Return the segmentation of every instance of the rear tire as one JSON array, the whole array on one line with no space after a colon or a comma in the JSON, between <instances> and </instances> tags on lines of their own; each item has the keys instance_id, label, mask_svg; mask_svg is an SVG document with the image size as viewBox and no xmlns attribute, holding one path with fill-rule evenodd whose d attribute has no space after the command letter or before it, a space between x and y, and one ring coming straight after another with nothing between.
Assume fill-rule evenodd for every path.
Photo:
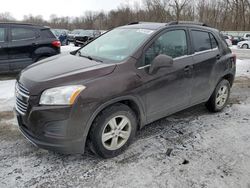
<instances>
[{"instance_id":1,"label":"rear tire","mask_svg":"<svg viewBox=\"0 0 250 188\"><path fill-rule=\"evenodd\" d=\"M111 158L116 156L122 153L130 144L135 136L137 128L137 123L135 113L127 106L123 104L119 103L107 108L100 113L96 118L92 125L89 135L90 145L90 149L96 154L103 158Z\"/></svg>"},{"instance_id":2,"label":"rear tire","mask_svg":"<svg viewBox=\"0 0 250 188\"><path fill-rule=\"evenodd\" d=\"M230 94L230 84L228 80L222 79L216 87L212 95L206 104L207 109L212 112L217 112L222 111L225 107L227 105Z\"/></svg>"}]
</instances>

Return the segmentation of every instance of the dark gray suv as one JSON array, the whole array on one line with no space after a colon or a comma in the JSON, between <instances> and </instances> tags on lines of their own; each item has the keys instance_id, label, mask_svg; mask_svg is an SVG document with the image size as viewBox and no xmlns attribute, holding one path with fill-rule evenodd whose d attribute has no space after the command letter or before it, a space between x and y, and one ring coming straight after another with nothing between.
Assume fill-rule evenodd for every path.
<instances>
[{"instance_id":1,"label":"dark gray suv","mask_svg":"<svg viewBox=\"0 0 250 188\"><path fill-rule=\"evenodd\" d=\"M20 71L33 63L45 58L55 55L59 54L60 52L61 43L60 42L51 31L50 28L42 26L35 25L22 23L0 23L0 74L20 72Z\"/></svg>"},{"instance_id":2,"label":"dark gray suv","mask_svg":"<svg viewBox=\"0 0 250 188\"><path fill-rule=\"evenodd\" d=\"M17 79L16 90L16 112L21 132L34 144L42 148L49 149L65 153L83 153L87 142L92 151L104 158L114 157L126 149L136 134L143 126L166 116L200 103L205 103L208 109L213 112L219 112L226 106L234 80L236 67L236 57L231 52L219 31L198 23L173 22L169 23L134 23L111 30L78 50L67 54L58 55L34 64L22 71Z\"/></svg>"}]
</instances>

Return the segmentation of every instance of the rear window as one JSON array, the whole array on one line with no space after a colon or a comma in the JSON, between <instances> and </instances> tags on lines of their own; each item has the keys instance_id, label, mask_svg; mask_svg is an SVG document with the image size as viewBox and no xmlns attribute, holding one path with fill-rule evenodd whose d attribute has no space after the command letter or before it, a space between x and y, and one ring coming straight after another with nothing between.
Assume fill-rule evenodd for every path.
<instances>
[{"instance_id":1,"label":"rear window","mask_svg":"<svg viewBox=\"0 0 250 188\"><path fill-rule=\"evenodd\" d=\"M36 38L36 34L34 30L33 29L25 28L12 28L11 31L11 37L12 41L14 41L27 40Z\"/></svg>"},{"instance_id":2,"label":"rear window","mask_svg":"<svg viewBox=\"0 0 250 188\"><path fill-rule=\"evenodd\" d=\"M0 28L0 42L4 42L5 40L5 28Z\"/></svg>"},{"instance_id":3,"label":"rear window","mask_svg":"<svg viewBox=\"0 0 250 188\"><path fill-rule=\"evenodd\" d=\"M43 29L42 28L41 33L42 38L57 38L55 36L50 29Z\"/></svg>"}]
</instances>

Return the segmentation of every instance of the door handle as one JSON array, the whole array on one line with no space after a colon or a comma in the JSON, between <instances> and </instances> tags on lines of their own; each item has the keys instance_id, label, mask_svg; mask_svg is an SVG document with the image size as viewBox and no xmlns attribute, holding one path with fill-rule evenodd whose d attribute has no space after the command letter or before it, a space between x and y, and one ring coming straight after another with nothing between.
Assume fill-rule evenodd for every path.
<instances>
[{"instance_id":1,"label":"door handle","mask_svg":"<svg viewBox=\"0 0 250 188\"><path fill-rule=\"evenodd\" d=\"M184 70L186 72L190 72L191 69L193 69L193 65L189 65L185 67Z\"/></svg>"},{"instance_id":2,"label":"door handle","mask_svg":"<svg viewBox=\"0 0 250 188\"><path fill-rule=\"evenodd\" d=\"M221 57L221 55L219 53L217 56L216 54L216 58L218 61Z\"/></svg>"}]
</instances>

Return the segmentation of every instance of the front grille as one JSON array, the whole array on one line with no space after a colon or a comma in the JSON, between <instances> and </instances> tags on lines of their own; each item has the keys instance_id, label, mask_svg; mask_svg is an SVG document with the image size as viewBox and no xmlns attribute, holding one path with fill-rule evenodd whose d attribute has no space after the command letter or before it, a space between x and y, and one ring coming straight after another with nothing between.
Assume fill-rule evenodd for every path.
<instances>
[{"instance_id":1,"label":"front grille","mask_svg":"<svg viewBox=\"0 0 250 188\"><path fill-rule=\"evenodd\" d=\"M28 104L29 98L29 93L28 88L27 90L24 86L17 82L16 85L15 91L16 99L16 109L21 115L25 115L27 111L29 103Z\"/></svg>"}]
</instances>

